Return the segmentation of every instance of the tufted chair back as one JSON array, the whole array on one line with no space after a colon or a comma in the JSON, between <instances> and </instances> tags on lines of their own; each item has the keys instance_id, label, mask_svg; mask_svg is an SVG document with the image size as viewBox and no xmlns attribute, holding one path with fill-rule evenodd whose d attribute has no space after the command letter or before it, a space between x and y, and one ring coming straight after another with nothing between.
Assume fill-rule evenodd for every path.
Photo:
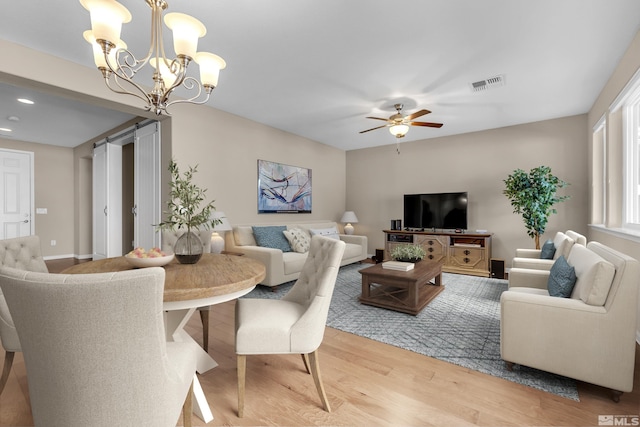
<instances>
[{"instance_id":1,"label":"tufted chair back","mask_svg":"<svg viewBox=\"0 0 640 427\"><path fill-rule=\"evenodd\" d=\"M48 272L48 270L41 253L40 239L36 234L35 235L20 237L10 239L0 240L0 265L26 271L39 272Z\"/></svg>"},{"instance_id":2,"label":"tufted chair back","mask_svg":"<svg viewBox=\"0 0 640 427\"><path fill-rule=\"evenodd\" d=\"M309 254L302 270L299 278L282 300L296 303L302 306L306 313L297 321L291 332L291 343L296 352L303 353L308 353L317 349L322 341L330 304L340 264L346 243L339 240L317 236L312 236Z\"/></svg>"},{"instance_id":3,"label":"tufted chair back","mask_svg":"<svg viewBox=\"0 0 640 427\"><path fill-rule=\"evenodd\" d=\"M48 270L41 253L40 238L36 235L0 240L0 266L9 267L21 270L36 272L47 273ZM3 371L0 377L0 395L8 378L15 352L22 351L17 332L4 296L0 288L0 342L5 351L5 361L3 365Z\"/></svg>"},{"instance_id":4,"label":"tufted chair back","mask_svg":"<svg viewBox=\"0 0 640 427\"><path fill-rule=\"evenodd\" d=\"M196 368L197 346L192 343L166 343L163 315L164 269L157 267L137 269L112 273L88 274L54 274L29 272L3 267L0 271L0 284L13 315L23 347L31 407L35 426L175 426L190 392ZM192 412L187 410L183 421L190 422Z\"/></svg>"},{"instance_id":5,"label":"tufted chair back","mask_svg":"<svg viewBox=\"0 0 640 427\"><path fill-rule=\"evenodd\" d=\"M299 278L287 294L281 300L250 298L241 298L236 303L236 343L238 386L238 416L242 418L244 411L244 396L246 373L246 356L264 354L302 354L307 371L312 374L321 400L326 411L330 413L330 407L322 384L317 353L323 338L329 309L341 261L346 245L344 241L316 235L311 238L309 253Z\"/></svg>"}]
</instances>

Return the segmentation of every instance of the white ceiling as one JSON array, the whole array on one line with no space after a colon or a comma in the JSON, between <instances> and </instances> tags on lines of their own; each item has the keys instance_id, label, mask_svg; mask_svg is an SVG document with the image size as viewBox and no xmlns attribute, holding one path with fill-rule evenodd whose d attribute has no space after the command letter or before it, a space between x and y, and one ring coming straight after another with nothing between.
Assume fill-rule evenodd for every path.
<instances>
[{"instance_id":1,"label":"white ceiling","mask_svg":"<svg viewBox=\"0 0 640 427\"><path fill-rule=\"evenodd\" d=\"M640 27L640 0L401 0L397 1L369 0L169 0L169 10L195 15L209 29L198 48L221 55L228 64L208 105L309 139L348 150L396 143L394 137L385 129L359 134L363 130L382 124L365 116L387 117L394 113L393 103L403 102L408 113L424 108L433 112L419 120L445 123L441 129L413 127L402 141L420 140L584 113L588 111ZM88 12L76 0L54 1L28 1L0 0L0 37L93 68L90 46L82 39L82 32L90 27ZM130 116L119 113L112 116L97 108L73 107L71 102L56 101L55 108L47 108L46 116L57 112L63 115L48 123L22 112L13 112L12 93L0 90L0 128L5 126L7 115L25 116L19 123L27 136L14 132L15 139L78 144L89 138L81 133L126 121ZM123 27L122 37L134 53L147 54L150 13L144 0L120 0L132 13L133 21ZM506 86L473 93L470 83L501 74L505 76Z\"/></svg>"}]
</instances>

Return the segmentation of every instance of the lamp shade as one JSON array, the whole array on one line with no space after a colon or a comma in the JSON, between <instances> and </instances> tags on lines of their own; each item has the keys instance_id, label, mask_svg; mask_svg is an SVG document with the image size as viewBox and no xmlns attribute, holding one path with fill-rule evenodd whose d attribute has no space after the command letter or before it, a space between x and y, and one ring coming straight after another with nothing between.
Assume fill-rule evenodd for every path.
<instances>
[{"instance_id":1,"label":"lamp shade","mask_svg":"<svg viewBox=\"0 0 640 427\"><path fill-rule=\"evenodd\" d=\"M83 32L83 36L87 42L91 44L93 50L94 60L95 65L99 68L108 68L105 60L104 53L101 46L97 42L93 34L93 30L87 30ZM111 64L116 64L116 54L118 49L127 49L127 45L122 40L118 40L115 44L116 45L115 49L111 49L108 56Z\"/></svg>"},{"instance_id":2,"label":"lamp shade","mask_svg":"<svg viewBox=\"0 0 640 427\"><path fill-rule=\"evenodd\" d=\"M357 223L358 221L357 217L353 211L346 211L343 215L340 222L345 223Z\"/></svg>"},{"instance_id":3,"label":"lamp shade","mask_svg":"<svg viewBox=\"0 0 640 427\"><path fill-rule=\"evenodd\" d=\"M218 84L219 72L226 67L226 63L220 56L207 52L198 52L195 57L195 60L198 64L200 68L200 75L201 83L205 86L216 87Z\"/></svg>"},{"instance_id":4,"label":"lamp shade","mask_svg":"<svg viewBox=\"0 0 640 427\"><path fill-rule=\"evenodd\" d=\"M408 131L410 126L402 124L398 124L398 125L391 126L389 129L390 133L398 138L404 137Z\"/></svg>"},{"instance_id":5,"label":"lamp shade","mask_svg":"<svg viewBox=\"0 0 640 427\"><path fill-rule=\"evenodd\" d=\"M120 39L122 24L130 22L132 17L129 11L122 5L116 1L112 0L80 0L81 5L90 12L91 21L93 34L97 40L106 40L114 44Z\"/></svg>"},{"instance_id":6,"label":"lamp shade","mask_svg":"<svg viewBox=\"0 0 640 427\"><path fill-rule=\"evenodd\" d=\"M160 58L155 57L150 59L149 64L150 62L151 66L157 69L157 64L159 61L160 67L158 71L164 83L167 88L171 87L175 82L177 78L177 75L171 72L164 60Z\"/></svg>"},{"instance_id":7,"label":"lamp shade","mask_svg":"<svg viewBox=\"0 0 640 427\"><path fill-rule=\"evenodd\" d=\"M194 59L197 49L198 39L206 34L206 27L197 19L182 13L168 13L164 19L165 23L173 32L174 49L177 56L183 55Z\"/></svg>"},{"instance_id":8,"label":"lamp shade","mask_svg":"<svg viewBox=\"0 0 640 427\"><path fill-rule=\"evenodd\" d=\"M357 217L353 211L346 211L343 215L341 219L341 222L346 224L344 227L344 232L348 235L352 235L354 232L354 227L350 224L353 223L357 223L358 221Z\"/></svg>"}]
</instances>

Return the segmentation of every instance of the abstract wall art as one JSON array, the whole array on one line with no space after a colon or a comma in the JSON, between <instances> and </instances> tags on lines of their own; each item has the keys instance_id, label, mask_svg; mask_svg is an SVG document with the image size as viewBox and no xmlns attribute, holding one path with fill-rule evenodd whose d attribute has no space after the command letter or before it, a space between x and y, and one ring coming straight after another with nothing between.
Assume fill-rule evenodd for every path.
<instances>
[{"instance_id":1,"label":"abstract wall art","mask_svg":"<svg viewBox=\"0 0 640 427\"><path fill-rule=\"evenodd\" d=\"M312 174L310 169L263 160L258 160L258 213L312 213Z\"/></svg>"}]
</instances>

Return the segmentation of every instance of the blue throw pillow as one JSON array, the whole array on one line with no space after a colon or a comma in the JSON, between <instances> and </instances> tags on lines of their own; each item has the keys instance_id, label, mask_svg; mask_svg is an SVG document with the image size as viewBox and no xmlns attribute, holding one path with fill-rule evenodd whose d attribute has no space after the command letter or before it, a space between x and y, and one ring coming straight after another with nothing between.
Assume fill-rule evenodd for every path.
<instances>
[{"instance_id":1,"label":"blue throw pillow","mask_svg":"<svg viewBox=\"0 0 640 427\"><path fill-rule=\"evenodd\" d=\"M556 249L552 240L550 239L545 242L542 247L540 255L540 259L547 259L551 260L554 257Z\"/></svg>"},{"instance_id":2,"label":"blue throw pillow","mask_svg":"<svg viewBox=\"0 0 640 427\"><path fill-rule=\"evenodd\" d=\"M284 226L264 226L260 227L254 226L252 228L255 240L258 246L279 249L285 252L291 252L292 250L290 245L283 232L288 227Z\"/></svg>"},{"instance_id":3,"label":"blue throw pillow","mask_svg":"<svg viewBox=\"0 0 640 427\"><path fill-rule=\"evenodd\" d=\"M560 256L554 263L550 271L548 282L548 291L551 296L567 298L570 297L577 279L574 268L568 264L564 256Z\"/></svg>"}]
</instances>

